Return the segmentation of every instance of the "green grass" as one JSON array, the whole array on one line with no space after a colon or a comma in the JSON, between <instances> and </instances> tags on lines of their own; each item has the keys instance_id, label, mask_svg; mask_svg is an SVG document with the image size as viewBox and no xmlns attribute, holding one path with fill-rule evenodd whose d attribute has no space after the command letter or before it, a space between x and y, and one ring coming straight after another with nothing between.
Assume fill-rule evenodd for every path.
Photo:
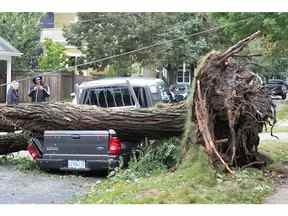
<instances>
[{"instance_id":1,"label":"green grass","mask_svg":"<svg viewBox=\"0 0 288 216\"><path fill-rule=\"evenodd\" d=\"M273 139L275 140L270 140L264 141L260 144L259 149L259 151L265 153L267 156L268 154L270 158L276 162L283 161L288 161L288 140L281 140Z\"/></svg>"},{"instance_id":2,"label":"green grass","mask_svg":"<svg viewBox=\"0 0 288 216\"><path fill-rule=\"evenodd\" d=\"M283 102L283 103L277 105L277 122L273 129L274 134L275 133L280 132L288 132L288 124L286 125L282 125L283 123L288 121L288 104L287 102ZM270 128L272 127L268 127L267 130L267 132L270 132Z\"/></svg>"},{"instance_id":3,"label":"green grass","mask_svg":"<svg viewBox=\"0 0 288 216\"><path fill-rule=\"evenodd\" d=\"M288 103L286 102L285 102L281 104L280 103L278 107L279 111L277 111L277 118L279 121L288 120Z\"/></svg>"},{"instance_id":4,"label":"green grass","mask_svg":"<svg viewBox=\"0 0 288 216\"><path fill-rule=\"evenodd\" d=\"M218 172L211 168L207 158L203 151L199 149L198 153L192 153L193 157L185 160L175 172L171 172L167 171L155 176L137 178L132 181L115 178L108 179L94 186L87 196L79 198L78 202L83 203L106 203L110 204L114 203L129 204L156 203L261 203L264 197L272 192L272 180L263 176L263 171L254 169L237 170L235 176Z\"/></svg>"}]
</instances>

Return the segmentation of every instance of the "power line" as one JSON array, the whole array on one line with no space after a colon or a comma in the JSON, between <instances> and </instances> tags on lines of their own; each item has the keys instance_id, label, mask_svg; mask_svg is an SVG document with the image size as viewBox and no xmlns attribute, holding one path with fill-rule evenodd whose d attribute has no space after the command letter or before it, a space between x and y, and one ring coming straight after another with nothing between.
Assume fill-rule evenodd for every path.
<instances>
[{"instance_id":1,"label":"power line","mask_svg":"<svg viewBox=\"0 0 288 216\"><path fill-rule=\"evenodd\" d=\"M19 82L31 79L32 78L35 76L45 75L51 73L62 72L60 71L66 70L71 68L72 69L82 66L88 65L105 61L115 58L121 57L122 56L129 55L133 53L139 52L143 50L149 49L175 41L180 40L188 36L181 36L183 37L180 37L164 41L159 41L153 44L146 46L133 50L127 52L121 53L114 55L97 59L92 61L87 62L72 66L60 68L56 68L55 70L48 72L38 74L40 73L38 73L33 76L30 76L30 77L18 80ZM189 36L192 37L207 33L208 33L222 29L226 27L234 25L245 21L250 18L246 18L237 22L212 28L191 34ZM11 83L4 83L0 85L0 87L6 86L7 85Z\"/></svg>"},{"instance_id":2,"label":"power line","mask_svg":"<svg viewBox=\"0 0 288 216\"><path fill-rule=\"evenodd\" d=\"M127 55L141 51L146 49L150 49L155 47L175 41L180 40L186 37L187 36L182 36L180 37L164 41L159 41L153 44L139 48L137 49L122 53L106 57L105 57L88 62L76 65L77 68L78 67L88 65L95 63L102 62L110 59L119 57ZM216 27L205 30L195 33L190 34L189 36L192 37L207 33L209 33L213 31L216 31L225 27L237 24L240 22L246 21L248 19L244 19L234 23ZM71 66L71 68L74 68L75 66ZM68 68L66 68L61 69L64 70ZM56 71L58 70L57 68ZM59 70L61 70L60 68Z\"/></svg>"}]
</instances>

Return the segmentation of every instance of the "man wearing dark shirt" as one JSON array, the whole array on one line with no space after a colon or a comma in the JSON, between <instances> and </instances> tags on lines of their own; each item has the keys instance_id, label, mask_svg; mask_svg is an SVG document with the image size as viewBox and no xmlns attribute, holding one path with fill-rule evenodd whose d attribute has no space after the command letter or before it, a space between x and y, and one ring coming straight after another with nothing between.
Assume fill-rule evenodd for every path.
<instances>
[{"instance_id":1,"label":"man wearing dark shirt","mask_svg":"<svg viewBox=\"0 0 288 216\"><path fill-rule=\"evenodd\" d=\"M30 88L29 95L31 97L32 101L32 103L35 103L48 102L48 99L50 95L50 90L48 85L44 85L42 76L38 76L34 78L33 79L34 86Z\"/></svg>"}]
</instances>

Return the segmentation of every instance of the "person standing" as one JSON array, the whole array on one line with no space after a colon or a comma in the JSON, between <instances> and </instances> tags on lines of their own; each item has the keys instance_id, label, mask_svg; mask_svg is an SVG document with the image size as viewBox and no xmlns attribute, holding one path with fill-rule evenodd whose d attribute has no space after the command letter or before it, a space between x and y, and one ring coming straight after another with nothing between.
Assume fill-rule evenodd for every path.
<instances>
[{"instance_id":1,"label":"person standing","mask_svg":"<svg viewBox=\"0 0 288 216\"><path fill-rule=\"evenodd\" d=\"M14 105L18 104L19 100L19 94L18 92L19 84L16 80L12 81L9 89L7 93L7 104L10 105Z\"/></svg>"},{"instance_id":2,"label":"person standing","mask_svg":"<svg viewBox=\"0 0 288 216\"><path fill-rule=\"evenodd\" d=\"M35 86L31 87L28 95L31 97L32 103L37 103L48 102L48 98L50 97L50 90L49 86L44 84L42 76L36 76L38 77L34 77L32 81L33 81L34 85Z\"/></svg>"}]
</instances>

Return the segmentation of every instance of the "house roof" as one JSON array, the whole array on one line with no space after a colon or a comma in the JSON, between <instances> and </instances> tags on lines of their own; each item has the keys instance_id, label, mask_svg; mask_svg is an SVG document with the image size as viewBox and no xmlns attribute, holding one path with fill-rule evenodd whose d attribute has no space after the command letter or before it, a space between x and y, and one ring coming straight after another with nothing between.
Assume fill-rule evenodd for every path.
<instances>
[{"instance_id":1,"label":"house roof","mask_svg":"<svg viewBox=\"0 0 288 216\"><path fill-rule=\"evenodd\" d=\"M22 54L19 50L14 47L6 40L0 36L0 56L21 56Z\"/></svg>"}]
</instances>

